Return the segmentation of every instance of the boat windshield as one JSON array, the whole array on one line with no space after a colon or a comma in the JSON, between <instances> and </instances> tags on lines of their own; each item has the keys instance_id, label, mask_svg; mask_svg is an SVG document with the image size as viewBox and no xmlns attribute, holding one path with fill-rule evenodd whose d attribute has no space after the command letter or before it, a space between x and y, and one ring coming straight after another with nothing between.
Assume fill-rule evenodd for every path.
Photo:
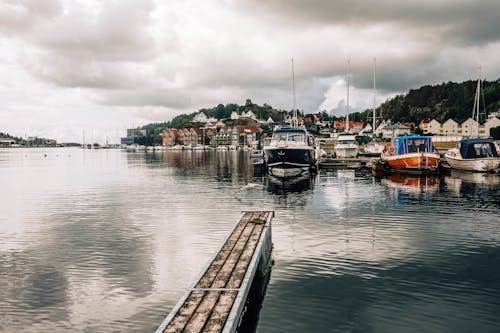
<instances>
[{"instance_id":1,"label":"boat windshield","mask_svg":"<svg viewBox=\"0 0 500 333\"><path fill-rule=\"evenodd\" d=\"M408 147L408 153L421 152L427 152L427 146L428 148L427 141L428 140L422 139L412 139L407 141Z\"/></svg>"},{"instance_id":2,"label":"boat windshield","mask_svg":"<svg viewBox=\"0 0 500 333\"><path fill-rule=\"evenodd\" d=\"M494 157L495 155L492 150L491 145L488 143L475 143L474 145L474 149L476 153L476 156L485 157Z\"/></svg>"},{"instance_id":3,"label":"boat windshield","mask_svg":"<svg viewBox=\"0 0 500 333\"><path fill-rule=\"evenodd\" d=\"M290 133L282 132L280 133L275 133L273 137L273 139L277 142L283 142L281 141L287 142L291 142L304 143L305 141L305 137L304 133L297 132Z\"/></svg>"}]
</instances>

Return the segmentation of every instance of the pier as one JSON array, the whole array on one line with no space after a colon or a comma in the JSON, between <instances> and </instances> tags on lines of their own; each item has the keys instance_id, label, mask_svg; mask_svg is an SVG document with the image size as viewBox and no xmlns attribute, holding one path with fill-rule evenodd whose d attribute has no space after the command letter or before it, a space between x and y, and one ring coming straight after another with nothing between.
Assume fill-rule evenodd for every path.
<instances>
[{"instance_id":1,"label":"pier","mask_svg":"<svg viewBox=\"0 0 500 333\"><path fill-rule=\"evenodd\" d=\"M319 161L319 169L329 169L350 168L354 169L365 168L370 168L373 163L379 159L379 157L374 157L360 156L356 158L324 158Z\"/></svg>"},{"instance_id":2,"label":"pier","mask_svg":"<svg viewBox=\"0 0 500 333\"><path fill-rule=\"evenodd\" d=\"M244 211L239 221L232 232L189 290L173 309L156 331L156 333L185 332L236 332L246 305L247 297L253 282L263 276L268 272L271 261L272 244L271 239L271 221L275 213L271 211Z\"/></svg>"}]
</instances>

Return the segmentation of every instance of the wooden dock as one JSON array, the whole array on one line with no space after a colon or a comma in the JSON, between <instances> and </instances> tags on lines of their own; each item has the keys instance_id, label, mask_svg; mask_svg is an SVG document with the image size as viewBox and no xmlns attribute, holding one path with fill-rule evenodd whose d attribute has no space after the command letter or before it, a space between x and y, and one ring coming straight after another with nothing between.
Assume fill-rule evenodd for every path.
<instances>
[{"instance_id":1,"label":"wooden dock","mask_svg":"<svg viewBox=\"0 0 500 333\"><path fill-rule=\"evenodd\" d=\"M269 266L272 247L271 236L271 221L274 215L272 211L243 212L241 218L218 252L203 271L192 287L178 303L156 331L156 333L185 332L235 332L240 322L250 288L254 279L265 273Z\"/></svg>"},{"instance_id":2,"label":"wooden dock","mask_svg":"<svg viewBox=\"0 0 500 333\"><path fill-rule=\"evenodd\" d=\"M348 168L355 169L366 168L370 168L375 161L379 159L379 157L371 157L361 156L357 158L324 158L320 160L319 165L320 169L341 169Z\"/></svg>"}]
</instances>

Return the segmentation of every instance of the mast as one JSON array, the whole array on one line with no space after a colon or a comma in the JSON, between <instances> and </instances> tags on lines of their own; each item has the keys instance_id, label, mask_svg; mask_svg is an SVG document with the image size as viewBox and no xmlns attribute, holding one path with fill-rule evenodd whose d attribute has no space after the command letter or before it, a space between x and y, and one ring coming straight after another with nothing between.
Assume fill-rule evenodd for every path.
<instances>
[{"instance_id":1,"label":"mast","mask_svg":"<svg viewBox=\"0 0 500 333\"><path fill-rule=\"evenodd\" d=\"M372 131L373 137L375 136L376 122L376 58L374 58L373 71L373 85L374 89L373 94L373 117L372 124L373 122Z\"/></svg>"},{"instance_id":2,"label":"mast","mask_svg":"<svg viewBox=\"0 0 500 333\"><path fill-rule=\"evenodd\" d=\"M293 108L292 123L292 127L296 127L298 126L298 122L296 106L296 97L295 88L294 69L294 60L292 57L291 61L292 77L292 81L293 103Z\"/></svg>"},{"instance_id":3,"label":"mast","mask_svg":"<svg viewBox=\"0 0 500 333\"><path fill-rule=\"evenodd\" d=\"M348 64L347 83L347 92L346 111L346 122L345 131L348 132L349 128L349 94L350 76L350 60L348 60Z\"/></svg>"},{"instance_id":4,"label":"mast","mask_svg":"<svg viewBox=\"0 0 500 333\"><path fill-rule=\"evenodd\" d=\"M476 137L479 137L479 123L480 103L480 95L481 75L481 66L479 66L479 75L477 83L473 108L472 119L476 118L477 125L476 128Z\"/></svg>"}]
</instances>

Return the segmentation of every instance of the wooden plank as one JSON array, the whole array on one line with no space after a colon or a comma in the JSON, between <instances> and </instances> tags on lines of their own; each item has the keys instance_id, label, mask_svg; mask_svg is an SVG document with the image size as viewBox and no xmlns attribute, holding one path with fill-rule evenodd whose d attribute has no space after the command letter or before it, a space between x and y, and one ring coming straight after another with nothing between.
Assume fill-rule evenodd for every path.
<instances>
[{"instance_id":1,"label":"wooden plank","mask_svg":"<svg viewBox=\"0 0 500 333\"><path fill-rule=\"evenodd\" d=\"M243 231L241 236L233 249L227 259L223 266L212 283L211 288L224 288L241 254L255 226L256 225L252 223L248 223Z\"/></svg>"},{"instance_id":2,"label":"wooden plank","mask_svg":"<svg viewBox=\"0 0 500 333\"><path fill-rule=\"evenodd\" d=\"M216 333L222 331L229 315L230 311L229 311L232 307L237 295L237 291L233 291L229 292L223 292L214 308L212 313L204 330L204 332Z\"/></svg>"},{"instance_id":3,"label":"wooden plank","mask_svg":"<svg viewBox=\"0 0 500 333\"><path fill-rule=\"evenodd\" d=\"M200 291L193 291L186 300L175 316L164 331L166 333L183 332L186 325L193 314L196 310L199 304L204 297L206 292Z\"/></svg>"},{"instance_id":4,"label":"wooden plank","mask_svg":"<svg viewBox=\"0 0 500 333\"><path fill-rule=\"evenodd\" d=\"M203 329L207 321L211 314L213 309L219 298L221 292L217 291L208 291L205 296L186 326L183 332L188 332L193 333L198 332L202 332Z\"/></svg>"},{"instance_id":5,"label":"wooden plank","mask_svg":"<svg viewBox=\"0 0 500 333\"><path fill-rule=\"evenodd\" d=\"M225 288L239 288L251 260L257 244L260 238L264 225L260 224L256 225L237 263L235 268L232 273Z\"/></svg>"},{"instance_id":6,"label":"wooden plank","mask_svg":"<svg viewBox=\"0 0 500 333\"><path fill-rule=\"evenodd\" d=\"M242 232L250 220L251 220L252 214L251 212L246 212L243 217L216 257L206 272L197 284L195 288L209 288L225 262L231 251L234 247L240 237Z\"/></svg>"}]
</instances>

